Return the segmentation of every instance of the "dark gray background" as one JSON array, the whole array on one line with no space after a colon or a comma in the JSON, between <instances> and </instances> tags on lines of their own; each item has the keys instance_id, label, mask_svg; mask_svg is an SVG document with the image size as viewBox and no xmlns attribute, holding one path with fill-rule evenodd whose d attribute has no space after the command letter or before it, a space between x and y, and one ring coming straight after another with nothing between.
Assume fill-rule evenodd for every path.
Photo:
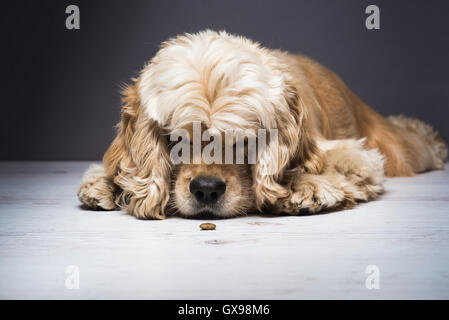
<instances>
[{"instance_id":1,"label":"dark gray background","mask_svg":"<svg viewBox=\"0 0 449 320\"><path fill-rule=\"evenodd\" d=\"M2 3L1 17L2 92L0 150L0 160L73 160L100 159L114 136L114 125L119 119L121 85L137 74L144 63L154 55L161 41L180 33L197 31L206 28L223 29L249 37L269 47L302 52L327 66L339 74L354 92L383 115L402 113L423 119L436 127L445 139L449 138L448 116L449 86L448 72L449 42L448 1L309 0L281 1L240 0L138 1L78 1L19 1ZM365 7L370 4L379 5L381 12L381 31L370 31L365 28ZM81 29L74 31L65 29L65 7L70 4L79 5L81 12Z\"/></svg>"}]
</instances>

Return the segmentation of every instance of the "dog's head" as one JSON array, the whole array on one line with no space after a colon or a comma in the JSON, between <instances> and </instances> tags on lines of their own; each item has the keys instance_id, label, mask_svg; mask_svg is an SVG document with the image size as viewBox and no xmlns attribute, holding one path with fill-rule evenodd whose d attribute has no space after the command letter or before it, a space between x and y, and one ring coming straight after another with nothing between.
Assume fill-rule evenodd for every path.
<instances>
[{"instance_id":1,"label":"dog's head","mask_svg":"<svg viewBox=\"0 0 449 320\"><path fill-rule=\"evenodd\" d=\"M104 162L107 172L121 189L120 203L139 218L163 218L167 207L186 216L208 213L221 217L228 217L244 213L253 208L260 210L263 206L275 204L276 200L288 196L288 171L299 167L313 170L315 164L316 147L307 128L307 118L304 104L307 98L285 65L281 63L277 55L249 40L222 32L205 31L193 35L187 34L165 42L157 54L143 70L134 84L128 87L124 94L124 105L118 135L105 155ZM238 160L237 154L243 150L243 162ZM251 140L256 142L256 149L251 148ZM231 157L225 150L235 150ZM234 132L244 132L240 138ZM199 128L200 133L195 132L195 125ZM261 131L264 135L265 141L261 140Z\"/></svg>"}]
</instances>

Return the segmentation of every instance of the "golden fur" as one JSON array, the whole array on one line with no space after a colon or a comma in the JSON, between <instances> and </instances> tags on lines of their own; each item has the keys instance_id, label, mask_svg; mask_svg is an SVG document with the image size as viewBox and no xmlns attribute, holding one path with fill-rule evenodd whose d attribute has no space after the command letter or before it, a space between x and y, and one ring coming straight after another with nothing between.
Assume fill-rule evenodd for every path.
<instances>
[{"instance_id":1,"label":"golden fur","mask_svg":"<svg viewBox=\"0 0 449 320\"><path fill-rule=\"evenodd\" d=\"M79 199L89 207L109 210L121 207L140 219L163 219L169 212L190 216L202 213L188 187L193 178L204 175L213 175L226 183L226 191L218 203L209 209L216 216L227 217L243 214L252 210L267 210L297 214L304 209L313 212L328 209L349 208L357 202L373 199L383 192L382 182L385 176L409 176L428 170L443 168L447 153L446 145L431 127L418 120L402 117L383 118L351 92L337 75L307 57L264 48L246 38L233 36L223 32L204 31L196 34L185 34L164 43L158 53L142 71L137 79L123 93L122 119L118 126L118 134L105 154L102 166L95 165L88 169L78 192ZM230 128L249 129L279 129L279 144L275 146L270 143L254 165L185 164L173 165L169 156L170 146L168 135L174 130L182 128L190 130L193 121L199 121L205 129L218 133Z\"/></svg>"}]
</instances>

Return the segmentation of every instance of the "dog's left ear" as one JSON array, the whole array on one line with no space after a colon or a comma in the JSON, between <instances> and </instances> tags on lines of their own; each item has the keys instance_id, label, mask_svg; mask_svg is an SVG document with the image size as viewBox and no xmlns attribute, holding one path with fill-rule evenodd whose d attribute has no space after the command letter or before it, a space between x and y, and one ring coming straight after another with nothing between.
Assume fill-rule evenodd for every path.
<instances>
[{"instance_id":1,"label":"dog's left ear","mask_svg":"<svg viewBox=\"0 0 449 320\"><path fill-rule=\"evenodd\" d=\"M323 160L321 152L317 146L316 137L317 134L315 126L311 124L310 115L310 110L314 109L319 110L321 108L311 88L306 84L298 85L288 84L285 95L288 106L295 119L298 140L297 147L290 162L290 169L297 169L303 172L311 174L318 174L321 172L323 165Z\"/></svg>"},{"instance_id":2,"label":"dog's left ear","mask_svg":"<svg viewBox=\"0 0 449 320\"><path fill-rule=\"evenodd\" d=\"M321 155L316 143L313 130L310 125L308 109L312 104L317 103L310 88L299 88L295 84L287 82L283 93L283 97L277 102L283 105L276 106L277 140L269 143L265 149L259 156L257 164L254 167L253 177L255 186L256 204L259 211L266 202L273 204L280 198L288 197L290 193L289 185L283 185L284 176L288 170L300 170L308 173L317 174L321 171L323 164Z\"/></svg>"},{"instance_id":3,"label":"dog's left ear","mask_svg":"<svg viewBox=\"0 0 449 320\"><path fill-rule=\"evenodd\" d=\"M130 85L123 92L123 103L121 121L118 126L118 134L104 156L103 161L107 176L122 190L117 198L117 205L126 209L130 214L142 219L165 219L165 208L169 200L170 177L172 164L168 152L166 138L157 122L146 115L141 105L141 100L138 88L139 80L134 84Z\"/></svg>"}]
</instances>

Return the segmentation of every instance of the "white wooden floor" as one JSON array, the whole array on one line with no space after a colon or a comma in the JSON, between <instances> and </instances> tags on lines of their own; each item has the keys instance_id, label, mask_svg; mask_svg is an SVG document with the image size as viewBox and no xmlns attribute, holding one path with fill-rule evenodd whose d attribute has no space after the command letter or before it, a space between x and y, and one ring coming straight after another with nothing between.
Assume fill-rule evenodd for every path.
<instances>
[{"instance_id":1,"label":"white wooden floor","mask_svg":"<svg viewBox=\"0 0 449 320\"><path fill-rule=\"evenodd\" d=\"M75 194L82 173L89 163L81 162L36 162L4 163L0 165L0 298L7 299L110 299L290 299L317 298L344 299L449 298L449 170L427 173L413 178L391 179L386 184L387 192L380 200L360 205L354 210L313 216L291 217L248 217L226 220L214 220L217 231L199 231L199 224L204 221L173 218L162 221L140 221L122 212L94 212L81 209ZM369 274L364 272L372 264L379 269L380 289L367 289L365 282ZM76 265L79 271L79 289L67 289L66 278L76 279L76 270L66 275L66 267Z\"/></svg>"}]
</instances>

